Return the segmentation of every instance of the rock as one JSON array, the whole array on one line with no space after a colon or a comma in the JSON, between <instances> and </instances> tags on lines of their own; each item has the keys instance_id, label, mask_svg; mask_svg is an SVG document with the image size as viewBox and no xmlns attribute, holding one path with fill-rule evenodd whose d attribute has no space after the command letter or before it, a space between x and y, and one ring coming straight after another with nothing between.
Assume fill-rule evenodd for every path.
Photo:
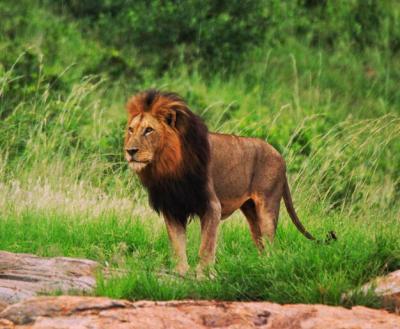
<instances>
[{"instance_id":1,"label":"rock","mask_svg":"<svg viewBox=\"0 0 400 329\"><path fill-rule=\"evenodd\" d=\"M178 329L225 328L305 329L321 328L328 329L358 329L400 329L400 317L383 310L375 310L362 307L355 307L351 309L321 305L282 305L266 302L220 302L212 301L132 302L96 297L85 297L60 296L56 297L38 297L10 306L0 314L0 328L29 329L41 328L52 329L81 328L111 328L115 329L124 328L128 329L145 328L174 328Z\"/></svg>"},{"instance_id":2,"label":"rock","mask_svg":"<svg viewBox=\"0 0 400 329\"><path fill-rule=\"evenodd\" d=\"M59 292L66 293L70 291L80 294L92 291L96 284L95 273L99 263L90 260L61 257L51 258L45 258L27 254L18 254L0 251L0 302L4 302L10 304L35 296L39 294Z\"/></svg>"},{"instance_id":3,"label":"rock","mask_svg":"<svg viewBox=\"0 0 400 329\"><path fill-rule=\"evenodd\" d=\"M0 319L0 329L11 329L15 328L14 324L12 322L5 319Z\"/></svg>"},{"instance_id":4,"label":"rock","mask_svg":"<svg viewBox=\"0 0 400 329\"><path fill-rule=\"evenodd\" d=\"M383 305L386 308L394 311L400 314L400 269L385 276L379 277L366 284L361 287L361 292L365 294L372 291L374 294L382 299Z\"/></svg>"},{"instance_id":5,"label":"rock","mask_svg":"<svg viewBox=\"0 0 400 329\"><path fill-rule=\"evenodd\" d=\"M8 304L4 302L0 301L0 312L4 310L9 304Z\"/></svg>"}]
</instances>

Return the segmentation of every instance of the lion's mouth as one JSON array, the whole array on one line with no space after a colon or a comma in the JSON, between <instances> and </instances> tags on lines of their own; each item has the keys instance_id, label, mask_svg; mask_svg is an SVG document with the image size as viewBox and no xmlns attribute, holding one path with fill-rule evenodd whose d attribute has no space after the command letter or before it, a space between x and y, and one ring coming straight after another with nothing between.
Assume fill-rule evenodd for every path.
<instances>
[{"instance_id":1,"label":"lion's mouth","mask_svg":"<svg viewBox=\"0 0 400 329\"><path fill-rule=\"evenodd\" d=\"M136 160L131 158L131 159L128 160L128 164L130 168L134 170L135 172L139 172L143 170L150 162L151 161Z\"/></svg>"},{"instance_id":2,"label":"lion's mouth","mask_svg":"<svg viewBox=\"0 0 400 329\"><path fill-rule=\"evenodd\" d=\"M127 162L131 163L146 164L150 163L148 162L150 161L143 161L132 159L131 159Z\"/></svg>"}]
</instances>

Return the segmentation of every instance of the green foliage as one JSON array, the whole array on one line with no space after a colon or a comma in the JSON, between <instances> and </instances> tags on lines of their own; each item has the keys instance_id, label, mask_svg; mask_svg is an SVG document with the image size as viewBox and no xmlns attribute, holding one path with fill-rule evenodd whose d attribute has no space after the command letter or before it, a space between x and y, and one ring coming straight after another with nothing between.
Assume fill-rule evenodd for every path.
<instances>
[{"instance_id":1,"label":"green foliage","mask_svg":"<svg viewBox=\"0 0 400 329\"><path fill-rule=\"evenodd\" d=\"M202 1L194 0L181 2L171 1L83 1L67 0L56 6L57 11L68 12L86 27L95 25L95 32L102 40L118 49L136 48L139 52L139 56L144 62L164 68L182 61L189 63L200 60L203 65L214 67L231 67L248 57L248 50L264 41L271 46L286 43L288 38L295 37L303 40L311 46L322 48L340 48L356 50L377 47L390 53L399 52L399 7L394 0L382 2L373 0L363 1L277 1Z\"/></svg>"},{"instance_id":2,"label":"green foliage","mask_svg":"<svg viewBox=\"0 0 400 329\"><path fill-rule=\"evenodd\" d=\"M119 49L133 48L138 50L139 56L144 62L160 68L167 67L180 62L183 56L189 62L201 60L205 63L211 63L215 65L226 65L238 63L247 50L252 46L259 45L263 40L265 28L265 19L262 1L204 1L200 0L182 1L110 1L106 0L98 1L79 1L71 0L62 2L62 10L68 9L73 17L77 17L86 26L96 25L95 32L97 36L101 36L102 41Z\"/></svg>"},{"instance_id":3,"label":"green foliage","mask_svg":"<svg viewBox=\"0 0 400 329\"><path fill-rule=\"evenodd\" d=\"M399 4L395 1L321 1L309 0L287 1L115 1L5 1L0 2L0 249L41 254L89 257L129 271L124 277L101 281L97 294L134 299L209 298L240 300L267 299L279 302L315 302L350 305L357 302L376 307L374 296L361 297L345 302L340 300L341 294L360 285L375 275L399 268L399 230L400 180L398 175L400 159L400 110ZM219 275L215 281L199 283L190 278L183 280L157 273L172 268L165 229L148 208L144 191L126 166L122 150L126 116L124 105L128 97L135 92L150 87L175 91L182 95L194 111L202 116L211 130L266 139L284 155L297 209L308 230L321 235L334 228L339 236L339 243L322 248L304 240L284 216L270 257L258 257L244 225L229 221L222 227L216 268ZM194 223L190 228L189 260L193 266L197 261L198 227Z\"/></svg>"},{"instance_id":4,"label":"green foliage","mask_svg":"<svg viewBox=\"0 0 400 329\"><path fill-rule=\"evenodd\" d=\"M382 1L368 0L349 0L331 1L327 0L321 1L309 0L287 1L271 0L273 1L265 1L264 5L268 8L269 27L268 39L272 42L286 42L289 35L304 39L309 45L321 48L350 48L354 50L365 49L371 47L377 47L388 52L395 53L399 51L399 15L400 9L395 0Z\"/></svg>"}]
</instances>

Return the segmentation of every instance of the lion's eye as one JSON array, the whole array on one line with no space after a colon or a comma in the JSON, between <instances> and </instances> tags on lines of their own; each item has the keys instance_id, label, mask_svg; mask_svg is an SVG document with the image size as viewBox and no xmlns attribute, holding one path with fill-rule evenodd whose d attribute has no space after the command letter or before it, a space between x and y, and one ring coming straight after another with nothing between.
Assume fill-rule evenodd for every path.
<instances>
[{"instance_id":1,"label":"lion's eye","mask_svg":"<svg viewBox=\"0 0 400 329\"><path fill-rule=\"evenodd\" d=\"M131 134L133 133L133 128L132 127L128 127L128 133Z\"/></svg>"},{"instance_id":2,"label":"lion's eye","mask_svg":"<svg viewBox=\"0 0 400 329\"><path fill-rule=\"evenodd\" d=\"M146 127L148 128L145 128L143 135L145 136L151 134L149 133L153 132L154 129L150 127Z\"/></svg>"}]
</instances>

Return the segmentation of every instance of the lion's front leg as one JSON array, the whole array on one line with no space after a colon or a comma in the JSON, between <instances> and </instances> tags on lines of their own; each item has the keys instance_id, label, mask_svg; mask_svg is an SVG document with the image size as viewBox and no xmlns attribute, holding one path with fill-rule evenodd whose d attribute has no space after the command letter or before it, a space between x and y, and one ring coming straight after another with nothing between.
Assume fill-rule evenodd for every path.
<instances>
[{"instance_id":1,"label":"lion's front leg","mask_svg":"<svg viewBox=\"0 0 400 329\"><path fill-rule=\"evenodd\" d=\"M172 247L175 259L176 259L176 266L175 270L179 275L184 276L187 272L189 268L186 252L186 230L185 226L178 221L168 217L164 215L166 225L168 234Z\"/></svg>"},{"instance_id":2,"label":"lion's front leg","mask_svg":"<svg viewBox=\"0 0 400 329\"><path fill-rule=\"evenodd\" d=\"M218 226L221 218L221 206L219 201L215 197L215 200L210 201L209 207L205 214L201 218L201 243L200 247L199 252L200 261L197 268L197 277L203 277L206 270L208 270L210 266L214 264L215 260L216 247L217 243Z\"/></svg>"}]
</instances>

